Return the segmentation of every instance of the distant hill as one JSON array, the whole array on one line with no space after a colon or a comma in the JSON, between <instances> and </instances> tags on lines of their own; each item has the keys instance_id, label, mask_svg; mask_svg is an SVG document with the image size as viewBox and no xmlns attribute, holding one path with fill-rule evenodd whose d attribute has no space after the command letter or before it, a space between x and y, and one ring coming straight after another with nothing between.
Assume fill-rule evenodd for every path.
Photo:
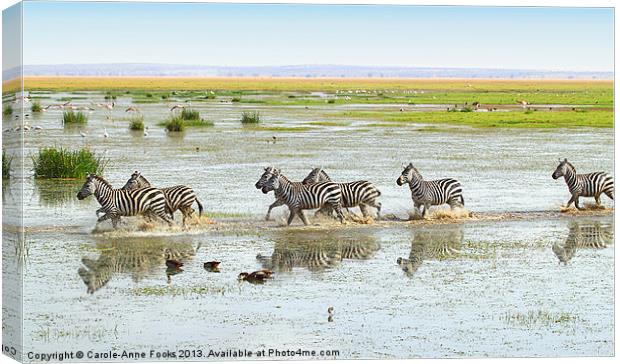
<instances>
[{"instance_id":1,"label":"distant hill","mask_svg":"<svg viewBox=\"0 0 620 364\"><path fill-rule=\"evenodd\" d=\"M24 76L179 76L255 77L261 76L274 77L329 77L342 78L363 77L430 78L466 78L563 79L613 79L613 72L581 72L509 69L457 68L405 67L387 67L332 65L307 65L273 66L239 67L187 65L157 64L127 63L123 64L73 64L51 65L24 65ZM12 78L19 74L18 68L2 72L5 80Z\"/></svg>"}]
</instances>

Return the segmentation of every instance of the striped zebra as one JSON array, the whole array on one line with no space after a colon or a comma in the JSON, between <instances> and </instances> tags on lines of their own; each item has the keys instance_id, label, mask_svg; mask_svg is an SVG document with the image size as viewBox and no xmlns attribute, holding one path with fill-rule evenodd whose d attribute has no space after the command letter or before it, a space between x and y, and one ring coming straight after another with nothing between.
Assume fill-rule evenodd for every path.
<instances>
[{"instance_id":1,"label":"striped zebra","mask_svg":"<svg viewBox=\"0 0 620 364\"><path fill-rule=\"evenodd\" d=\"M581 210L585 209L579 205L579 197L594 197L598 207L601 204L600 197L603 193L613 200L614 190L614 186L613 177L607 173L603 172L596 172L585 174L577 174L573 165L565 159L562 161L560 160L559 164L551 177L556 180L563 176L568 187L571 197L567 203L567 209L573 202L577 209Z\"/></svg>"},{"instance_id":2,"label":"striped zebra","mask_svg":"<svg viewBox=\"0 0 620 364\"><path fill-rule=\"evenodd\" d=\"M464 235L461 227L450 229L422 229L415 232L412 241L410 253L408 258L398 257L397 263L409 278L419 269L424 260L438 260L438 261L457 258L463 255L461 249Z\"/></svg>"},{"instance_id":3,"label":"striped zebra","mask_svg":"<svg viewBox=\"0 0 620 364\"><path fill-rule=\"evenodd\" d=\"M397 185L401 186L406 183L409 183L412 198L414 205L414 211L417 215L421 206L423 207L422 218L428 214L429 207L435 205L449 204L451 209L464 206L464 199L462 193L461 183L455 179L449 178L429 181L425 181L417 169L411 163L404 167L400 177L396 180Z\"/></svg>"},{"instance_id":4,"label":"striped zebra","mask_svg":"<svg viewBox=\"0 0 620 364\"><path fill-rule=\"evenodd\" d=\"M347 183L336 183L340 186L342 193L342 207L347 209L360 206L359 207L364 217L369 216L368 207L373 207L377 209L377 218L380 218L381 204L376 200L382 193L370 182L361 180ZM306 178L301 182L307 184L316 183L322 181L331 181L331 178L320 168L314 168ZM328 207L324 209L320 210L320 212L326 211L330 215L332 214Z\"/></svg>"},{"instance_id":5,"label":"striped zebra","mask_svg":"<svg viewBox=\"0 0 620 364\"><path fill-rule=\"evenodd\" d=\"M558 264L564 263L566 265L575 255L578 249L604 249L613 243L613 229L612 225L602 224L599 222L586 222L586 223L574 221L569 226L569 233L563 245L556 243L552 246L552 250L558 259Z\"/></svg>"},{"instance_id":6,"label":"striped zebra","mask_svg":"<svg viewBox=\"0 0 620 364\"><path fill-rule=\"evenodd\" d=\"M122 216L133 216L141 214L149 218L158 217L170 224L172 223L166 213L166 200L164 195L160 190L153 188L144 188L130 191L119 189L113 189L111 185L102 177L92 174L88 175L84 184L77 195L78 200L82 200L92 194L100 204L105 214L97 219L99 223L110 218L115 229Z\"/></svg>"},{"instance_id":7,"label":"striped zebra","mask_svg":"<svg viewBox=\"0 0 620 364\"><path fill-rule=\"evenodd\" d=\"M255 187L258 189L262 189L263 186L271 177L275 168L273 167L266 167L264 171L259 180L256 182ZM265 219L266 221L270 220L270 214L273 208L285 205L285 199L277 193L274 194L276 199L269 207ZM320 182L326 182L330 181L329 177L326 178L322 176L313 176L314 169L301 183L306 184Z\"/></svg>"},{"instance_id":8,"label":"striped zebra","mask_svg":"<svg viewBox=\"0 0 620 364\"><path fill-rule=\"evenodd\" d=\"M341 222L344 223L344 217L341 205L341 190L337 183L329 182L322 182L309 185L305 185L300 182L292 182L277 169L274 168L271 176L267 182L262 186L262 192L266 194L271 191L284 200L290 211L290 213L287 224L290 225L297 214L306 226L309 222L302 210L321 208L325 206L330 206L336 213Z\"/></svg>"},{"instance_id":9,"label":"striped zebra","mask_svg":"<svg viewBox=\"0 0 620 364\"><path fill-rule=\"evenodd\" d=\"M169 187L160 189L163 193L166 199L166 210L170 215L172 219L175 211L180 210L183 215L183 226L186 226L186 218L191 217L194 211L192 206L195 201L199 210L199 216L201 216L203 211L203 206L199 201L193 189L189 187L180 185ZM148 187L152 187L150 183L139 171L134 171L130 178L122 188L124 190L131 190Z\"/></svg>"}]
</instances>

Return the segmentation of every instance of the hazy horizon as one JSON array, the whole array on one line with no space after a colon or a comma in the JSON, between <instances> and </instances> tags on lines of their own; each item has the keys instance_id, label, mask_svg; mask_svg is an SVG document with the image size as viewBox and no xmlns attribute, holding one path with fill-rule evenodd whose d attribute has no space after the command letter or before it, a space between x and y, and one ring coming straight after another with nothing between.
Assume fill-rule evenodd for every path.
<instances>
[{"instance_id":1,"label":"hazy horizon","mask_svg":"<svg viewBox=\"0 0 620 364\"><path fill-rule=\"evenodd\" d=\"M188 66L241 67L271 67L299 65L333 65L373 67L421 67L477 69L612 72L614 68L613 41L613 8L550 8L451 6L378 5L241 4L175 3L110 3L24 2L24 65L150 63Z\"/></svg>"}]
</instances>

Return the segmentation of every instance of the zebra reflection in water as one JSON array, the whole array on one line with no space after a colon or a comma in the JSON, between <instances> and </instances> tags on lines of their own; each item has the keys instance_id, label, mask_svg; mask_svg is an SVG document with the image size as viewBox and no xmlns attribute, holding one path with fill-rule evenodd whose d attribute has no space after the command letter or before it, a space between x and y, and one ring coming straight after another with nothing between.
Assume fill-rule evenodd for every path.
<instances>
[{"instance_id":1,"label":"zebra reflection in water","mask_svg":"<svg viewBox=\"0 0 620 364\"><path fill-rule=\"evenodd\" d=\"M164 262L168 259L186 260L192 258L196 252L190 243L167 243L160 241L128 241L124 240L110 243L98 244L96 248L102 252L96 260L83 256L82 261L85 267L78 268L78 273L87 288L87 293L92 294L105 286L116 274L130 274L134 282L138 282L146 277L155 273L160 268L164 267Z\"/></svg>"},{"instance_id":2,"label":"zebra reflection in water","mask_svg":"<svg viewBox=\"0 0 620 364\"><path fill-rule=\"evenodd\" d=\"M303 268L313 271L321 271L327 269L337 267L344 260L364 260L372 258L376 252L380 249L380 246L373 237L364 237L359 239L349 238L314 238L300 237L300 239L294 239L294 241L277 241L270 256L258 254L256 258L264 268L281 272L286 272L291 271L295 268Z\"/></svg>"},{"instance_id":3,"label":"zebra reflection in water","mask_svg":"<svg viewBox=\"0 0 620 364\"><path fill-rule=\"evenodd\" d=\"M613 225L609 224L605 224L598 221L594 222L582 222L572 221L569 225L569 232L565 242L563 245L556 243L552 246L552 251L558 259L558 264L562 264L566 265L575 255L578 249L602 249L607 247L613 243Z\"/></svg>"},{"instance_id":4,"label":"zebra reflection in water","mask_svg":"<svg viewBox=\"0 0 620 364\"><path fill-rule=\"evenodd\" d=\"M463 239L463 231L461 227L455 228L441 227L440 229L434 228L423 228L415 231L412 241L410 253L408 258L398 257L397 263L408 277L412 277L425 260L442 260L456 258L461 256L461 250Z\"/></svg>"}]
</instances>

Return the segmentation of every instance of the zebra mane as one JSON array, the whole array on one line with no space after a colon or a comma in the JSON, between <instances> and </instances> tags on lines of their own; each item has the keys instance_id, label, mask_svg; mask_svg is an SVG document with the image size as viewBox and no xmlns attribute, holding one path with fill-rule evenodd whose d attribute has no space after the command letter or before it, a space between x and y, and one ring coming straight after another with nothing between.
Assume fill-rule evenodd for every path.
<instances>
[{"instance_id":1,"label":"zebra mane","mask_svg":"<svg viewBox=\"0 0 620 364\"><path fill-rule=\"evenodd\" d=\"M144 176L140 174L138 178L139 181L150 186L151 185L150 183Z\"/></svg>"},{"instance_id":2,"label":"zebra mane","mask_svg":"<svg viewBox=\"0 0 620 364\"><path fill-rule=\"evenodd\" d=\"M568 167L570 169L574 172L576 173L576 169L571 163L566 160L564 162Z\"/></svg>"},{"instance_id":3,"label":"zebra mane","mask_svg":"<svg viewBox=\"0 0 620 364\"><path fill-rule=\"evenodd\" d=\"M102 177L97 175L92 174L91 177L96 180L103 184L111 189L113 189L113 186L106 180Z\"/></svg>"}]
</instances>

